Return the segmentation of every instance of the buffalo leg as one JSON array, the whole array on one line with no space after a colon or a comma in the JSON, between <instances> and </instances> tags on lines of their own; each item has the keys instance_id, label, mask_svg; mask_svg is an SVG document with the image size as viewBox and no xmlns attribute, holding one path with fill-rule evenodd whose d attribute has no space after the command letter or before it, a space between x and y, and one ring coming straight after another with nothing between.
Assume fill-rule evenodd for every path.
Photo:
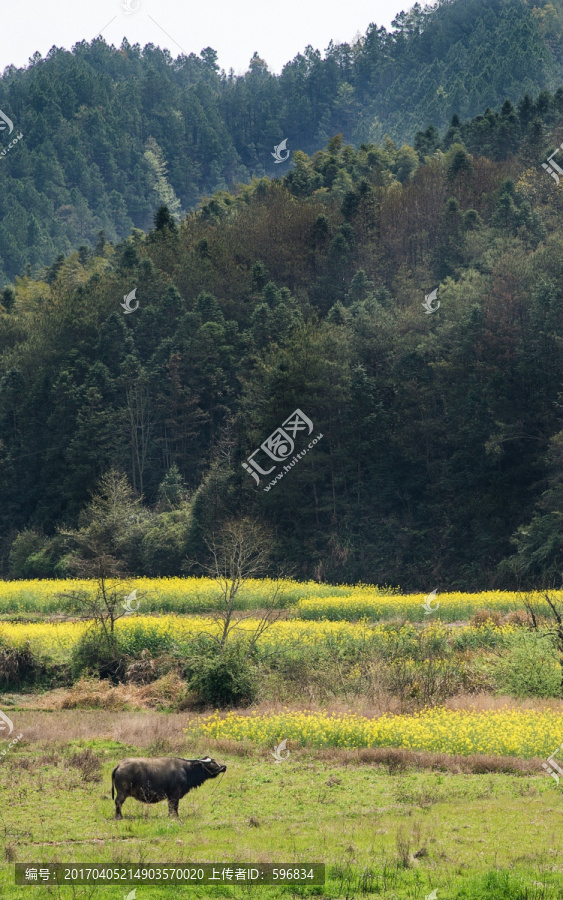
<instances>
[{"instance_id":1,"label":"buffalo leg","mask_svg":"<svg viewBox=\"0 0 563 900\"><path fill-rule=\"evenodd\" d=\"M119 820L123 818L122 813L122 805L125 801L127 799L127 795L118 793L116 797L115 802L116 811L115 818Z\"/></svg>"},{"instance_id":2,"label":"buffalo leg","mask_svg":"<svg viewBox=\"0 0 563 900\"><path fill-rule=\"evenodd\" d=\"M178 817L178 808L179 800L170 798L168 800L169 816Z\"/></svg>"}]
</instances>

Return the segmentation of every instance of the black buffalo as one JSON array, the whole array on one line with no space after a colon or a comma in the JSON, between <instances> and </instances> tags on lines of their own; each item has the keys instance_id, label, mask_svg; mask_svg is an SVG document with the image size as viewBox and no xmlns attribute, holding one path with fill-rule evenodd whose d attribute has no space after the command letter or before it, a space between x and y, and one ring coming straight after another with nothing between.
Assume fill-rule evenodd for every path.
<instances>
[{"instance_id":1,"label":"black buffalo","mask_svg":"<svg viewBox=\"0 0 563 900\"><path fill-rule=\"evenodd\" d=\"M177 817L179 800L192 789L198 787L208 779L213 778L227 770L225 766L208 757L192 760L180 758L128 758L119 763L112 772L112 799L117 794L115 801L117 819L122 819L121 808L124 801L130 796L144 803L155 803L168 799L169 814Z\"/></svg>"}]
</instances>

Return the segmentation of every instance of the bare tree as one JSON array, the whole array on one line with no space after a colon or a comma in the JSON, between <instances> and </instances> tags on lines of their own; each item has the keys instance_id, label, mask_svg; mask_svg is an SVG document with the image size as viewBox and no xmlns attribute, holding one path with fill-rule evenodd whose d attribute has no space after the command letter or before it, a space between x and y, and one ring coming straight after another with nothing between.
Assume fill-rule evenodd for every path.
<instances>
[{"instance_id":1,"label":"bare tree","mask_svg":"<svg viewBox=\"0 0 563 900\"><path fill-rule=\"evenodd\" d=\"M284 592L285 578L280 575L270 581L270 585L260 611L254 610L240 616L236 615L237 597L248 579L261 578L267 575L273 543L271 536L265 527L248 518L227 521L219 533L206 542L210 555L210 562L201 566L215 582L219 592L216 608L211 613L212 617L219 625L219 634L212 635L222 651L235 630L245 621L253 619L256 623L249 640L250 652L266 629L279 619L284 606Z\"/></svg>"},{"instance_id":2,"label":"bare tree","mask_svg":"<svg viewBox=\"0 0 563 900\"><path fill-rule=\"evenodd\" d=\"M70 607L80 613L81 618L92 621L99 625L108 645L111 645L116 621L132 610L127 605L128 600L138 602L136 594L132 597L131 586L123 577L123 570L114 566L115 560L107 556L98 556L95 561L78 561L74 569L75 574L79 577L93 580L92 590L74 590L60 595L70 601Z\"/></svg>"}]
</instances>

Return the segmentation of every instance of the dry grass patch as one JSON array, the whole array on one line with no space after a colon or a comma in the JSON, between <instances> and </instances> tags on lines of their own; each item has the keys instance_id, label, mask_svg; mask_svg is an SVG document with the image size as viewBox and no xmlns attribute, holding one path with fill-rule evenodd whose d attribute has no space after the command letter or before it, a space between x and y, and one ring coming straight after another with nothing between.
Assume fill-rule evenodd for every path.
<instances>
[{"instance_id":1,"label":"dry grass patch","mask_svg":"<svg viewBox=\"0 0 563 900\"><path fill-rule=\"evenodd\" d=\"M334 748L318 750L311 754L318 759L342 765L377 765L386 766L391 774L403 772L410 768L435 770L459 774L492 774L499 773L517 775L537 775L541 773L541 761L533 758L524 760L513 757L505 757L489 755L473 755L465 756L425 751L415 751L401 748L377 747L352 750Z\"/></svg>"},{"instance_id":2,"label":"dry grass patch","mask_svg":"<svg viewBox=\"0 0 563 900\"><path fill-rule=\"evenodd\" d=\"M69 765L77 768L81 771L82 779L86 782L100 782L102 779L101 770L102 772L102 763L90 747L85 749L71 756L69 760Z\"/></svg>"},{"instance_id":3,"label":"dry grass patch","mask_svg":"<svg viewBox=\"0 0 563 900\"><path fill-rule=\"evenodd\" d=\"M211 749L218 751L219 754L224 753L240 757L249 757L257 754L257 749L250 742L242 741L237 741L226 738L220 739L208 739L207 744Z\"/></svg>"},{"instance_id":4,"label":"dry grass patch","mask_svg":"<svg viewBox=\"0 0 563 900\"><path fill-rule=\"evenodd\" d=\"M188 707L186 683L175 673L170 673L148 684L119 684L115 686L104 680L82 678L60 697L55 708L62 709L95 708L117 711L129 708L152 709L172 708L181 709Z\"/></svg>"},{"instance_id":5,"label":"dry grass patch","mask_svg":"<svg viewBox=\"0 0 563 900\"><path fill-rule=\"evenodd\" d=\"M446 709L485 712L491 710L536 710L543 711L552 710L560 713L563 709L563 699L557 698L530 698L516 699L507 695L494 695L483 692L472 694L458 694L446 700L443 705Z\"/></svg>"},{"instance_id":6,"label":"dry grass patch","mask_svg":"<svg viewBox=\"0 0 563 900\"><path fill-rule=\"evenodd\" d=\"M60 688L40 694L36 693L25 694L7 693L0 695L0 707L11 716L10 709L14 712L14 716L25 711L45 711L67 709L105 709L119 711L161 709L163 705L169 709L182 710L190 708L185 682L176 680L171 672L165 677L147 685L149 691L139 690L144 685L128 684L112 687L109 682L92 679L83 680L86 684L101 685L93 691L93 696L100 691L103 696L105 690L118 690L117 695L109 694L107 707L99 701L77 706L71 703L79 682L72 689ZM563 698L536 698L516 699L507 695L494 695L484 692L473 693L459 693L445 700L442 705L448 709L478 711L509 709L518 710L533 709L563 711ZM390 697L376 701L363 697L346 700L333 699L330 704L330 712L341 715L351 712L370 718L388 714L399 714L403 712L400 701L396 698ZM315 713L327 712L327 704L311 701L287 702L264 700L234 712L247 715L253 712L262 715L283 713L288 710ZM171 687L167 694L171 701L168 705L148 702L154 689L158 694L161 685ZM120 695L124 701L120 706L117 701ZM180 694L172 689L178 684Z\"/></svg>"},{"instance_id":7,"label":"dry grass patch","mask_svg":"<svg viewBox=\"0 0 563 900\"><path fill-rule=\"evenodd\" d=\"M170 741L176 744L180 739L183 746L187 741L183 729L186 725L186 713L163 713L152 710L118 711L102 708L86 708L60 709L54 711L38 710L20 711L17 715L17 726L24 733L26 743L32 744L37 743L45 746L56 745L73 740L89 741L98 739L115 741L128 746L136 746L144 749L161 741Z\"/></svg>"}]
</instances>

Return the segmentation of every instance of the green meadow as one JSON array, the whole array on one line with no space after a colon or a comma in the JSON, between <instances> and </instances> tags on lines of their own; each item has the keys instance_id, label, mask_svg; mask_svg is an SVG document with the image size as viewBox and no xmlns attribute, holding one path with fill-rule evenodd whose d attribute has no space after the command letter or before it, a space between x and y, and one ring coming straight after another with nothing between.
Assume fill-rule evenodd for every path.
<instances>
[{"instance_id":1,"label":"green meadow","mask_svg":"<svg viewBox=\"0 0 563 900\"><path fill-rule=\"evenodd\" d=\"M267 751L244 746L187 743L180 727L182 715L117 713L65 711L49 724L48 715L18 713L18 723L25 738L0 763L0 788L5 799L0 816L3 856L0 878L0 896L14 900L42 897L120 899L133 890L133 885L43 887L14 887L14 863L103 863L124 864L219 862L326 863L325 887L214 886L137 886L136 900L155 898L272 897L376 898L388 900L422 900L434 891L437 900L544 900L563 897L562 794L553 780L538 774L456 774L450 771L362 763L361 757L297 750L279 765ZM124 805L124 819L116 822L111 794L111 770L122 758L133 755L202 755L208 752L229 767L222 778L207 783L181 800L179 820L168 819L166 802L147 807L129 798ZM99 728L100 736L71 737L75 734L89 735Z\"/></svg>"}]
</instances>

